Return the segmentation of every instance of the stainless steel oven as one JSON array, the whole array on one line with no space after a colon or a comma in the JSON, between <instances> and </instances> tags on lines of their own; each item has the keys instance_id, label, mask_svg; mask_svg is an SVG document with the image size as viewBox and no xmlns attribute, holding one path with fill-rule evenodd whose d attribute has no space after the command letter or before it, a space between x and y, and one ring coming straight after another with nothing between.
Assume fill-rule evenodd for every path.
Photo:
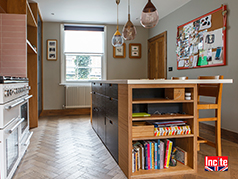
<instances>
[{"instance_id":1,"label":"stainless steel oven","mask_svg":"<svg viewBox=\"0 0 238 179\"><path fill-rule=\"evenodd\" d=\"M28 95L30 89L27 79L12 78L8 77L4 77L0 76L0 179L11 179L25 152L29 144L30 139L32 135L29 131L29 99L33 95Z\"/></svg>"}]
</instances>

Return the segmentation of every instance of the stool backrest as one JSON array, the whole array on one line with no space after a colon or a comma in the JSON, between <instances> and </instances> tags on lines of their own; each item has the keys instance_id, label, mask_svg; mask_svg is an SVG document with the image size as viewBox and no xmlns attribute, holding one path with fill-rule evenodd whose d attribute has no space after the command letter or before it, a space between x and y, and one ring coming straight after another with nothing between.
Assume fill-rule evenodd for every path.
<instances>
[{"instance_id":1,"label":"stool backrest","mask_svg":"<svg viewBox=\"0 0 238 179\"><path fill-rule=\"evenodd\" d=\"M220 103L221 101L222 93L222 89L223 85L222 83L214 84L210 83L212 84L198 84L198 100L199 102L199 98L200 96L215 97L216 99L216 103ZM198 79L223 79L223 76L221 75L217 75L219 76L199 76Z\"/></svg>"},{"instance_id":2,"label":"stool backrest","mask_svg":"<svg viewBox=\"0 0 238 179\"><path fill-rule=\"evenodd\" d=\"M188 79L188 77L171 77L172 80L184 80Z\"/></svg>"}]
</instances>

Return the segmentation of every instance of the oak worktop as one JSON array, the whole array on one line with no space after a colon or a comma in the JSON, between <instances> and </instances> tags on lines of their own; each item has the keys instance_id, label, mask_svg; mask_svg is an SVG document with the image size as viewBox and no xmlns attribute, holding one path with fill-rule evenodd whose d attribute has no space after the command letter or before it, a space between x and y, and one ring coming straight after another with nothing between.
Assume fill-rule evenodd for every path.
<instances>
[{"instance_id":1,"label":"oak worktop","mask_svg":"<svg viewBox=\"0 0 238 179\"><path fill-rule=\"evenodd\" d=\"M233 83L233 79L192 79L180 80L162 79L148 80L150 79L117 79L115 80L97 80L93 81L93 80L90 82L100 83L104 83L121 84L197 84L214 83Z\"/></svg>"}]
</instances>

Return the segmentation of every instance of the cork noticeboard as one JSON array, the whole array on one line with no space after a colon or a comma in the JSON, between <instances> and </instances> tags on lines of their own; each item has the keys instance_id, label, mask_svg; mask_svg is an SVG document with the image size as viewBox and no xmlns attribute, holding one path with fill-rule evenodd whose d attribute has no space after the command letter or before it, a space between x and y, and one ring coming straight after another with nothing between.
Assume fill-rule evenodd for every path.
<instances>
[{"instance_id":1,"label":"cork noticeboard","mask_svg":"<svg viewBox=\"0 0 238 179\"><path fill-rule=\"evenodd\" d=\"M226 65L226 30L227 14L226 5L222 5L221 7L215 10L197 18L177 27L176 51L177 57L177 70L183 69L187 69L207 67L218 66Z\"/></svg>"}]
</instances>

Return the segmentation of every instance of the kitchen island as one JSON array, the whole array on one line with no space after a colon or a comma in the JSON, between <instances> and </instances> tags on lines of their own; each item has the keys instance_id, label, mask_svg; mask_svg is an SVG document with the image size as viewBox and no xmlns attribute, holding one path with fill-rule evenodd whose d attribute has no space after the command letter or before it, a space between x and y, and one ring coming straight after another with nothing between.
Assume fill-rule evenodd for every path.
<instances>
[{"instance_id":1,"label":"kitchen island","mask_svg":"<svg viewBox=\"0 0 238 179\"><path fill-rule=\"evenodd\" d=\"M197 171L197 88L197 84L212 83L232 83L232 79L208 80L200 80L196 79L182 80L118 80L92 81L92 126L95 131L119 165L122 170L128 178L152 178L164 176L193 173ZM147 140L172 139L176 142L176 146L178 146L187 152L187 165L183 165L178 162L176 167L170 167L166 169L158 170L153 169L149 170L132 171L133 162L132 153L132 146L134 142ZM186 120L186 123L191 127L191 133L186 135L158 136L154 136L154 132L150 125L148 125L148 121L170 121L173 120ZM133 117L132 114L144 112L150 114L150 116L140 117ZM185 99L185 93L191 93L191 99Z\"/></svg>"}]
</instances>

